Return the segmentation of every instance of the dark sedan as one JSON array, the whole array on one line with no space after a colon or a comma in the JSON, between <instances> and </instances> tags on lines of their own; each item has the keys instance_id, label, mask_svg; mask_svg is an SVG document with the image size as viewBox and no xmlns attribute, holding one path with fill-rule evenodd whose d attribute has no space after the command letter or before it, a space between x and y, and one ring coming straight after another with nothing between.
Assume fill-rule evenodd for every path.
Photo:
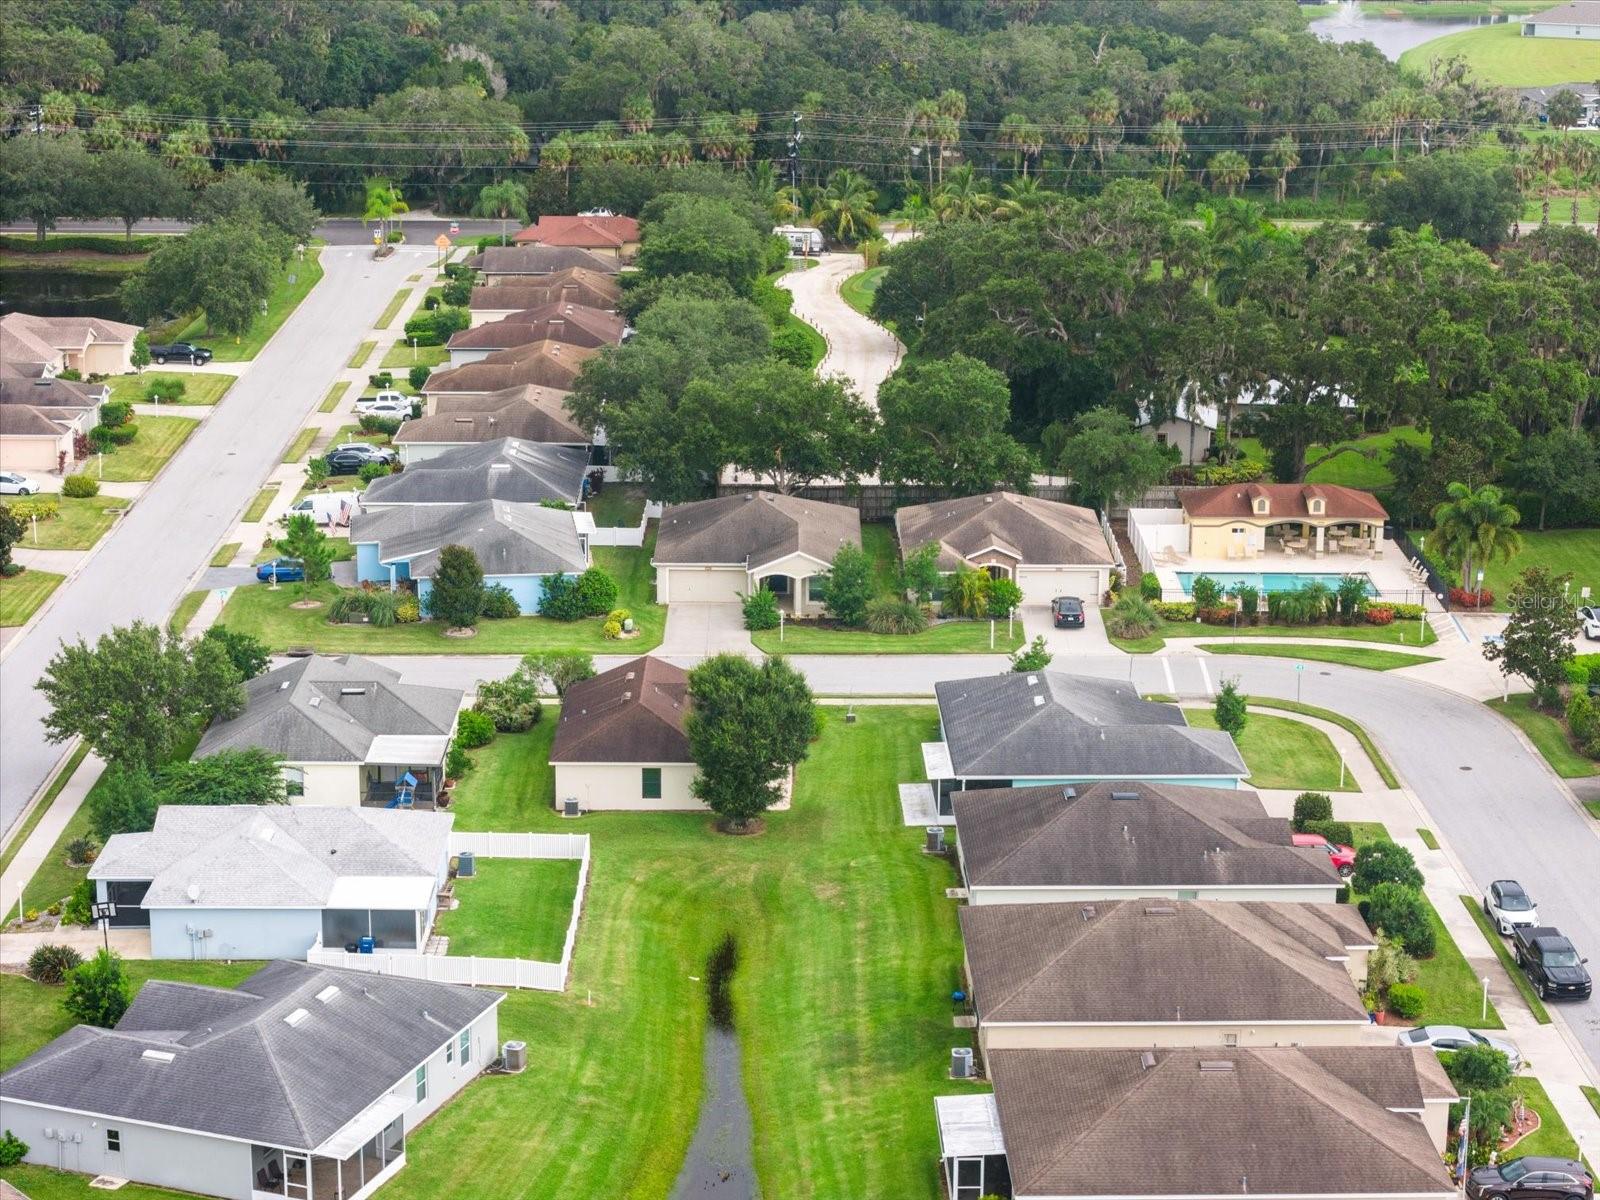
<instances>
[{"instance_id":1,"label":"dark sedan","mask_svg":"<svg viewBox=\"0 0 1600 1200\"><path fill-rule=\"evenodd\" d=\"M392 453L383 452L374 447L360 446L362 447L346 446L329 451L324 457L331 475L351 475L358 474L362 467L370 463L386 465L392 463L393 457Z\"/></svg>"},{"instance_id":2,"label":"dark sedan","mask_svg":"<svg viewBox=\"0 0 1600 1200\"><path fill-rule=\"evenodd\" d=\"M265 582L298 582L304 580L304 570L302 561L295 558L279 557L259 565L256 572L258 580Z\"/></svg>"},{"instance_id":3,"label":"dark sedan","mask_svg":"<svg viewBox=\"0 0 1600 1200\"><path fill-rule=\"evenodd\" d=\"M1467 1176L1466 1195L1470 1200L1592 1200L1594 1193L1593 1175L1582 1162L1556 1157L1528 1156L1498 1165L1476 1168Z\"/></svg>"},{"instance_id":4,"label":"dark sedan","mask_svg":"<svg viewBox=\"0 0 1600 1200\"><path fill-rule=\"evenodd\" d=\"M1068 596L1054 598L1051 606L1052 610L1053 624L1056 628L1082 628L1085 623L1084 607L1081 598Z\"/></svg>"}]
</instances>

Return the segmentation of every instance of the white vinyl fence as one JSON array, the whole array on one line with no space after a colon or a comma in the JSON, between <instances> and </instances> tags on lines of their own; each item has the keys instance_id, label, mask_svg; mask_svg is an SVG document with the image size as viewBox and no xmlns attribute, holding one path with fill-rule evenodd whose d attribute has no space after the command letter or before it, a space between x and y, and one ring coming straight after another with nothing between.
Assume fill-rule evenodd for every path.
<instances>
[{"instance_id":1,"label":"white vinyl fence","mask_svg":"<svg viewBox=\"0 0 1600 1200\"><path fill-rule=\"evenodd\" d=\"M1182 509L1152 508L1135 508L1128 511L1127 527L1130 540L1144 572L1154 572L1160 564L1156 560L1165 552L1185 554L1189 551L1190 528L1183 523Z\"/></svg>"},{"instance_id":2,"label":"white vinyl fence","mask_svg":"<svg viewBox=\"0 0 1600 1200\"><path fill-rule=\"evenodd\" d=\"M635 527L600 527L595 525L589 513L578 513L580 531L588 535L591 546L613 546L642 547L647 533L648 522L653 518L659 518L663 507L660 501L647 502L639 524Z\"/></svg>"},{"instance_id":3,"label":"white vinyl fence","mask_svg":"<svg viewBox=\"0 0 1600 1200\"><path fill-rule=\"evenodd\" d=\"M479 858L545 859L579 860L579 875L561 957L558 962L511 958L435 955L413 952L380 950L368 955L323 947L319 941L308 953L307 960L313 964L368 971L374 973L473 986L509 987L553 991L565 991L585 894L590 864L590 837L584 834L484 833L452 832L448 843L452 855L468 852Z\"/></svg>"}]
</instances>

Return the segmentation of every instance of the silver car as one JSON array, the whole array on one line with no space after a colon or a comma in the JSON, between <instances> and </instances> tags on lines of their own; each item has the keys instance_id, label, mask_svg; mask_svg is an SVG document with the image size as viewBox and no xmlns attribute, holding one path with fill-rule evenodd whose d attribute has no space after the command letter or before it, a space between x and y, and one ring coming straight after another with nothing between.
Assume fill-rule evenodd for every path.
<instances>
[{"instance_id":1,"label":"silver car","mask_svg":"<svg viewBox=\"0 0 1600 1200\"><path fill-rule=\"evenodd\" d=\"M1427 1047L1437 1050L1454 1051L1474 1045L1488 1046L1505 1054L1513 1071L1519 1070L1522 1061L1519 1052L1513 1044L1502 1039L1477 1033L1461 1026L1451 1025L1428 1025L1404 1031L1397 1039L1397 1045L1410 1048Z\"/></svg>"}]
</instances>

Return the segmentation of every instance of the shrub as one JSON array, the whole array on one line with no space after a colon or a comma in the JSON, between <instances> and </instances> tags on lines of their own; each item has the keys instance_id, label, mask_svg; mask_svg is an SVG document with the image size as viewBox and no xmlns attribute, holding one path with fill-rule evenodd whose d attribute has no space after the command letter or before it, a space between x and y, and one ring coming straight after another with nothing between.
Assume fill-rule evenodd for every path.
<instances>
[{"instance_id":1,"label":"shrub","mask_svg":"<svg viewBox=\"0 0 1600 1200\"><path fill-rule=\"evenodd\" d=\"M102 450L131 443L137 435L137 426L131 422L117 426L99 425L90 430L89 436L91 444Z\"/></svg>"},{"instance_id":2,"label":"shrub","mask_svg":"<svg viewBox=\"0 0 1600 1200\"><path fill-rule=\"evenodd\" d=\"M1259 611L1260 592L1254 585L1240 584L1234 588L1232 593L1237 600L1241 615L1253 624Z\"/></svg>"},{"instance_id":3,"label":"shrub","mask_svg":"<svg viewBox=\"0 0 1600 1200\"><path fill-rule=\"evenodd\" d=\"M1392 624L1396 615L1393 607L1388 605L1369 605L1365 611L1365 617L1368 623L1375 626L1386 626Z\"/></svg>"},{"instance_id":4,"label":"shrub","mask_svg":"<svg viewBox=\"0 0 1600 1200\"><path fill-rule=\"evenodd\" d=\"M1163 620L1175 622L1185 622L1194 620L1196 615L1196 605L1191 601L1174 602L1160 601L1153 601L1150 606L1154 613Z\"/></svg>"},{"instance_id":5,"label":"shrub","mask_svg":"<svg viewBox=\"0 0 1600 1200\"><path fill-rule=\"evenodd\" d=\"M1023 598L1022 589L1010 578L999 578L991 581L989 590L988 609L990 614L997 617L1004 616L1021 605Z\"/></svg>"},{"instance_id":6,"label":"shrub","mask_svg":"<svg viewBox=\"0 0 1600 1200\"><path fill-rule=\"evenodd\" d=\"M374 414L362 414L357 421L360 432L369 436L382 435L391 437L398 432L402 423L398 418L385 417Z\"/></svg>"},{"instance_id":7,"label":"shrub","mask_svg":"<svg viewBox=\"0 0 1600 1200\"><path fill-rule=\"evenodd\" d=\"M392 389L394 384L392 372L385 370L369 376L369 386L378 390L387 390Z\"/></svg>"},{"instance_id":8,"label":"shrub","mask_svg":"<svg viewBox=\"0 0 1600 1200\"><path fill-rule=\"evenodd\" d=\"M418 623L421 619L421 608L420 603L416 597L408 594L396 605L394 614L396 623L401 624Z\"/></svg>"},{"instance_id":9,"label":"shrub","mask_svg":"<svg viewBox=\"0 0 1600 1200\"><path fill-rule=\"evenodd\" d=\"M358 468L358 478L365 483L369 483L376 479L392 474L392 467L389 463L375 462L365 462Z\"/></svg>"},{"instance_id":10,"label":"shrub","mask_svg":"<svg viewBox=\"0 0 1600 1200\"><path fill-rule=\"evenodd\" d=\"M1353 879L1354 887L1363 892L1369 892L1382 883L1392 883L1419 889L1423 884L1423 877L1410 851L1397 843L1384 839L1364 845L1357 852Z\"/></svg>"},{"instance_id":11,"label":"shrub","mask_svg":"<svg viewBox=\"0 0 1600 1200\"><path fill-rule=\"evenodd\" d=\"M67 992L62 1004L69 1015L81 1023L107 1028L114 1027L130 1004L131 990L120 955L102 949L90 960L74 968L68 975Z\"/></svg>"},{"instance_id":12,"label":"shrub","mask_svg":"<svg viewBox=\"0 0 1600 1200\"><path fill-rule=\"evenodd\" d=\"M632 620L632 611L624 608L618 608L611 611L605 615L608 621L614 621L621 625L625 626L627 622Z\"/></svg>"},{"instance_id":13,"label":"shrub","mask_svg":"<svg viewBox=\"0 0 1600 1200\"><path fill-rule=\"evenodd\" d=\"M751 631L760 631L778 628L781 622L776 595L766 588L760 588L743 597L742 605L745 628Z\"/></svg>"},{"instance_id":14,"label":"shrub","mask_svg":"<svg viewBox=\"0 0 1600 1200\"><path fill-rule=\"evenodd\" d=\"M1394 937L1385 936L1378 939L1377 947L1368 955L1366 985L1368 990L1381 994L1396 984L1413 982L1418 973L1417 964Z\"/></svg>"},{"instance_id":15,"label":"shrub","mask_svg":"<svg viewBox=\"0 0 1600 1200\"><path fill-rule=\"evenodd\" d=\"M86 926L91 922L91 908L95 895L95 884L92 880L82 879L68 898L63 910L63 924Z\"/></svg>"},{"instance_id":16,"label":"shrub","mask_svg":"<svg viewBox=\"0 0 1600 1200\"><path fill-rule=\"evenodd\" d=\"M1474 1043L1452 1054L1445 1064L1446 1074L1462 1093L1496 1092L1509 1085L1513 1075L1507 1054L1490 1046Z\"/></svg>"},{"instance_id":17,"label":"shrub","mask_svg":"<svg viewBox=\"0 0 1600 1200\"><path fill-rule=\"evenodd\" d=\"M404 328L404 335L407 340L414 339L417 346L431 346L444 344L452 334L468 327L470 320L467 309L458 306L442 305L434 309L418 314L409 319Z\"/></svg>"},{"instance_id":18,"label":"shrub","mask_svg":"<svg viewBox=\"0 0 1600 1200\"><path fill-rule=\"evenodd\" d=\"M871 561L859 545L845 543L839 546L826 577L824 605L827 612L839 624L858 627L864 623L867 606L874 596Z\"/></svg>"},{"instance_id":19,"label":"shrub","mask_svg":"<svg viewBox=\"0 0 1600 1200\"><path fill-rule=\"evenodd\" d=\"M30 923L36 922L39 918L39 910L36 908L27 908L24 914L24 918L25 922Z\"/></svg>"},{"instance_id":20,"label":"shrub","mask_svg":"<svg viewBox=\"0 0 1600 1200\"><path fill-rule=\"evenodd\" d=\"M622 626L620 622L608 619L602 626L602 636L608 640L615 640L620 639L623 631Z\"/></svg>"},{"instance_id":21,"label":"shrub","mask_svg":"<svg viewBox=\"0 0 1600 1200\"><path fill-rule=\"evenodd\" d=\"M620 589L614 578L602 567L590 566L576 580L576 596L582 615L595 616L606 614L615 606L620 594Z\"/></svg>"},{"instance_id":22,"label":"shrub","mask_svg":"<svg viewBox=\"0 0 1600 1200\"><path fill-rule=\"evenodd\" d=\"M36 947L27 959L25 970L27 976L36 982L52 986L63 984L72 970L79 966L83 961L81 954L70 946L46 943Z\"/></svg>"},{"instance_id":23,"label":"shrub","mask_svg":"<svg viewBox=\"0 0 1600 1200\"><path fill-rule=\"evenodd\" d=\"M331 469L327 459L322 456L314 456L308 460L306 467L307 483L313 488L321 488L326 482L329 477Z\"/></svg>"},{"instance_id":24,"label":"shrub","mask_svg":"<svg viewBox=\"0 0 1600 1200\"><path fill-rule=\"evenodd\" d=\"M441 296L429 294L424 297L423 304L423 310L429 312L439 307L441 300Z\"/></svg>"},{"instance_id":25,"label":"shrub","mask_svg":"<svg viewBox=\"0 0 1600 1200\"><path fill-rule=\"evenodd\" d=\"M408 382L413 390L420 391L425 385L431 373L432 368L424 364L419 363L411 367L408 372Z\"/></svg>"},{"instance_id":26,"label":"shrub","mask_svg":"<svg viewBox=\"0 0 1600 1200\"><path fill-rule=\"evenodd\" d=\"M1222 604L1215 607L1201 608L1197 607L1196 616L1203 622L1211 625L1226 626L1234 624L1237 610L1232 604Z\"/></svg>"},{"instance_id":27,"label":"shrub","mask_svg":"<svg viewBox=\"0 0 1600 1200\"><path fill-rule=\"evenodd\" d=\"M22 1162L29 1150L29 1146L15 1135L11 1130L7 1129L0 1136L0 1168L6 1168L14 1166Z\"/></svg>"},{"instance_id":28,"label":"shrub","mask_svg":"<svg viewBox=\"0 0 1600 1200\"><path fill-rule=\"evenodd\" d=\"M1226 484L1252 482L1261 478L1265 473L1265 464L1255 460L1242 459L1225 464L1215 463L1200 464L1194 468L1193 475L1196 483L1208 486Z\"/></svg>"},{"instance_id":29,"label":"shrub","mask_svg":"<svg viewBox=\"0 0 1600 1200\"><path fill-rule=\"evenodd\" d=\"M504 733L526 731L541 720L543 709L540 703L535 683L524 675L514 674L506 679L482 682L479 686L473 710L489 718L495 730Z\"/></svg>"},{"instance_id":30,"label":"shrub","mask_svg":"<svg viewBox=\"0 0 1600 1200\"><path fill-rule=\"evenodd\" d=\"M1398 982L1390 986L1385 995L1385 1003L1388 1010L1396 1016L1405 1020L1416 1020L1424 1010L1426 999L1426 993L1421 987L1413 983Z\"/></svg>"},{"instance_id":31,"label":"shrub","mask_svg":"<svg viewBox=\"0 0 1600 1200\"><path fill-rule=\"evenodd\" d=\"M1368 583L1367 579L1360 575L1347 574L1341 577L1335 589L1336 602L1341 623L1348 625L1353 624L1366 604Z\"/></svg>"},{"instance_id":32,"label":"shrub","mask_svg":"<svg viewBox=\"0 0 1600 1200\"><path fill-rule=\"evenodd\" d=\"M1222 586L1212 577L1202 574L1194 578L1191 584L1191 595L1197 610L1214 609L1220 604L1223 596Z\"/></svg>"},{"instance_id":33,"label":"shrub","mask_svg":"<svg viewBox=\"0 0 1600 1200\"><path fill-rule=\"evenodd\" d=\"M82 865L92 863L97 855L98 845L92 837L86 835L77 837L68 842L66 849L69 862L75 865Z\"/></svg>"},{"instance_id":34,"label":"shrub","mask_svg":"<svg viewBox=\"0 0 1600 1200\"><path fill-rule=\"evenodd\" d=\"M1569 698L1565 712L1567 723L1572 736L1581 744L1585 744L1593 740L1600 731L1600 718L1597 714L1594 704L1585 692L1575 690Z\"/></svg>"},{"instance_id":35,"label":"shrub","mask_svg":"<svg viewBox=\"0 0 1600 1200\"><path fill-rule=\"evenodd\" d=\"M481 712L470 709L461 713L458 718L455 742L465 750L477 749L488 744L492 741L495 734L495 726L490 717Z\"/></svg>"},{"instance_id":36,"label":"shrub","mask_svg":"<svg viewBox=\"0 0 1600 1200\"><path fill-rule=\"evenodd\" d=\"M1333 808L1331 799L1327 794L1308 791L1300 793L1294 800L1292 826L1296 832L1305 832L1310 821L1331 821L1333 817Z\"/></svg>"},{"instance_id":37,"label":"shrub","mask_svg":"<svg viewBox=\"0 0 1600 1200\"><path fill-rule=\"evenodd\" d=\"M1353 829L1348 821L1330 820L1309 820L1303 832L1321 835L1330 842L1351 847L1354 843Z\"/></svg>"},{"instance_id":38,"label":"shrub","mask_svg":"<svg viewBox=\"0 0 1600 1200\"><path fill-rule=\"evenodd\" d=\"M1477 609L1478 608L1492 608L1495 601L1495 593L1489 589L1465 589L1458 587L1450 587L1449 592L1450 603L1456 607Z\"/></svg>"},{"instance_id":39,"label":"shrub","mask_svg":"<svg viewBox=\"0 0 1600 1200\"><path fill-rule=\"evenodd\" d=\"M342 589L329 605L329 622L334 623L358 623L363 618L373 626L381 628L389 627L397 623L400 605L407 600L416 603L415 598L406 593L393 593L375 588Z\"/></svg>"},{"instance_id":40,"label":"shrub","mask_svg":"<svg viewBox=\"0 0 1600 1200\"><path fill-rule=\"evenodd\" d=\"M522 615L519 602L509 588L502 584L496 583L484 587L481 616L488 619L505 619L517 617Z\"/></svg>"},{"instance_id":41,"label":"shrub","mask_svg":"<svg viewBox=\"0 0 1600 1200\"><path fill-rule=\"evenodd\" d=\"M1010 658L1011 668L1014 673L1024 673L1042 670L1052 661L1053 656L1047 648L1044 635L1037 635L1030 644L1020 650Z\"/></svg>"},{"instance_id":42,"label":"shrub","mask_svg":"<svg viewBox=\"0 0 1600 1200\"><path fill-rule=\"evenodd\" d=\"M1146 572L1141 576L1139 589L1141 597L1149 601L1160 601L1162 592L1162 587L1158 576L1154 573Z\"/></svg>"},{"instance_id":43,"label":"shrub","mask_svg":"<svg viewBox=\"0 0 1600 1200\"><path fill-rule=\"evenodd\" d=\"M1423 616L1425 610L1423 604L1397 603L1387 603L1383 606L1392 610L1394 618L1398 620L1417 620Z\"/></svg>"},{"instance_id":44,"label":"shrub","mask_svg":"<svg viewBox=\"0 0 1600 1200\"><path fill-rule=\"evenodd\" d=\"M132 416L132 404L125 401L109 401L102 405L100 413L100 423L107 428L117 428L126 424Z\"/></svg>"},{"instance_id":45,"label":"shrub","mask_svg":"<svg viewBox=\"0 0 1600 1200\"><path fill-rule=\"evenodd\" d=\"M174 403L182 399L188 389L186 383L181 377L165 375L147 376L142 394L146 402Z\"/></svg>"},{"instance_id":46,"label":"shrub","mask_svg":"<svg viewBox=\"0 0 1600 1200\"><path fill-rule=\"evenodd\" d=\"M576 577L565 575L546 576L538 607L539 615L552 619L563 621L576 621L584 615L581 600L578 594Z\"/></svg>"},{"instance_id":47,"label":"shrub","mask_svg":"<svg viewBox=\"0 0 1600 1200\"><path fill-rule=\"evenodd\" d=\"M445 763L445 773L447 778L458 779L465 775L473 766L472 760L460 746L452 743L446 754Z\"/></svg>"},{"instance_id":48,"label":"shrub","mask_svg":"<svg viewBox=\"0 0 1600 1200\"><path fill-rule=\"evenodd\" d=\"M1142 638L1153 633L1158 623L1157 616L1150 603L1130 590L1124 592L1110 610L1105 613L1104 620L1107 631L1113 636L1128 639Z\"/></svg>"},{"instance_id":49,"label":"shrub","mask_svg":"<svg viewBox=\"0 0 1600 1200\"><path fill-rule=\"evenodd\" d=\"M923 608L913 601L898 597L879 597L870 601L866 607L865 626L870 632L889 635L908 635L922 632L927 628L928 620Z\"/></svg>"},{"instance_id":50,"label":"shrub","mask_svg":"<svg viewBox=\"0 0 1600 1200\"><path fill-rule=\"evenodd\" d=\"M48 906L46 910L47 914L51 916L60 916L63 907L59 901Z\"/></svg>"},{"instance_id":51,"label":"shrub","mask_svg":"<svg viewBox=\"0 0 1600 1200\"><path fill-rule=\"evenodd\" d=\"M55 496L13 496L5 503L13 516L22 521L26 521L33 517L42 521L54 519L60 513L60 502ZM91 478L83 476L86 481L98 490L98 484ZM80 477L69 476L68 481Z\"/></svg>"},{"instance_id":52,"label":"shrub","mask_svg":"<svg viewBox=\"0 0 1600 1200\"><path fill-rule=\"evenodd\" d=\"M67 498L90 498L98 495L101 486L98 481L86 474L79 473L67 476L63 482L62 493Z\"/></svg>"},{"instance_id":53,"label":"shrub","mask_svg":"<svg viewBox=\"0 0 1600 1200\"><path fill-rule=\"evenodd\" d=\"M988 600L991 581L986 572L963 565L946 579L942 602L942 608L945 613L952 616L977 618L985 616L988 611Z\"/></svg>"},{"instance_id":54,"label":"shrub","mask_svg":"<svg viewBox=\"0 0 1600 1200\"><path fill-rule=\"evenodd\" d=\"M1233 679L1224 679L1217 693L1214 704L1214 716L1218 727L1236 738L1242 734L1248 722L1247 707L1245 697L1238 691L1238 681Z\"/></svg>"},{"instance_id":55,"label":"shrub","mask_svg":"<svg viewBox=\"0 0 1600 1200\"><path fill-rule=\"evenodd\" d=\"M808 370L812 368L815 359L814 340L805 330L797 325L785 324L772 334L770 345L772 355L780 361Z\"/></svg>"},{"instance_id":56,"label":"shrub","mask_svg":"<svg viewBox=\"0 0 1600 1200\"><path fill-rule=\"evenodd\" d=\"M1390 882L1378 884L1361 904L1360 909L1370 928L1384 932L1398 939L1408 954L1420 958L1429 958L1435 953L1435 935L1426 902L1418 888Z\"/></svg>"},{"instance_id":57,"label":"shrub","mask_svg":"<svg viewBox=\"0 0 1600 1200\"><path fill-rule=\"evenodd\" d=\"M462 307L469 304L473 283L469 277L465 279L453 279L442 288L441 296L444 304L449 306Z\"/></svg>"}]
</instances>

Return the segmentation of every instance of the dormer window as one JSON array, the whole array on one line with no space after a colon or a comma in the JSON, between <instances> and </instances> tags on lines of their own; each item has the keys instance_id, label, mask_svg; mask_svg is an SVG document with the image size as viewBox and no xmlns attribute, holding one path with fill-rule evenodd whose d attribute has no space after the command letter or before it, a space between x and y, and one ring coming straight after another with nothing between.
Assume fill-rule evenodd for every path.
<instances>
[{"instance_id":1,"label":"dormer window","mask_svg":"<svg viewBox=\"0 0 1600 1200\"><path fill-rule=\"evenodd\" d=\"M1270 501L1265 497L1257 497L1254 501L1254 512L1259 515L1268 515L1270 508Z\"/></svg>"},{"instance_id":2,"label":"dormer window","mask_svg":"<svg viewBox=\"0 0 1600 1200\"><path fill-rule=\"evenodd\" d=\"M1325 504L1324 500L1320 498L1311 498L1308 503L1308 510L1311 515L1324 515Z\"/></svg>"}]
</instances>

